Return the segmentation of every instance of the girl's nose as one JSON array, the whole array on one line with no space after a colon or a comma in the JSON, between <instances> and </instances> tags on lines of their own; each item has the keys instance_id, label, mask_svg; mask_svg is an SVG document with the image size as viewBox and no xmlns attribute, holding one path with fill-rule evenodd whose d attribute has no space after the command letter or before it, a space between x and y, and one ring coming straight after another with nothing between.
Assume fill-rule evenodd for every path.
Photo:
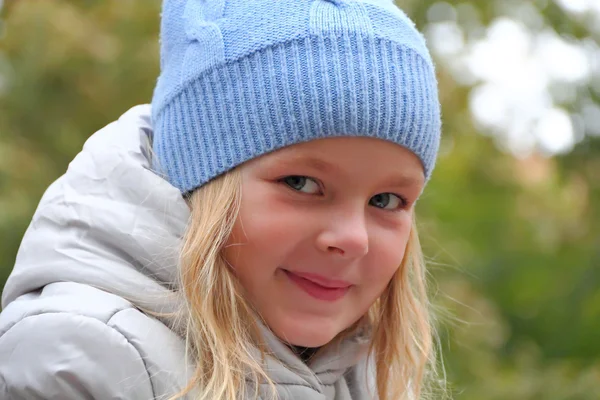
<instances>
[{"instance_id":1,"label":"girl's nose","mask_svg":"<svg viewBox=\"0 0 600 400\"><path fill-rule=\"evenodd\" d=\"M341 257L349 259L359 258L367 254L369 249L369 237L365 218L364 209L342 213L335 215L330 215L326 225L317 238L317 246L320 251L341 256Z\"/></svg>"}]
</instances>

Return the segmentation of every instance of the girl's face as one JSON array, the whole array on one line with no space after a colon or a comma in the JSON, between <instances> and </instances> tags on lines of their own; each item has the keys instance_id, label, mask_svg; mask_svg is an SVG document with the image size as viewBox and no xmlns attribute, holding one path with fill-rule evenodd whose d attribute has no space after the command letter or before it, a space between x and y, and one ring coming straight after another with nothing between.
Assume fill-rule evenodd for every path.
<instances>
[{"instance_id":1,"label":"girl's face","mask_svg":"<svg viewBox=\"0 0 600 400\"><path fill-rule=\"evenodd\" d=\"M413 153L398 145L377 139L352 137L321 139L291 146L250 161L241 167L243 184L240 214L225 252L225 257L232 266L250 301L276 335L282 340L296 346L315 347L324 345L363 316L384 290L402 262L411 228L413 206L424 186L424 173L419 160Z\"/></svg>"}]
</instances>

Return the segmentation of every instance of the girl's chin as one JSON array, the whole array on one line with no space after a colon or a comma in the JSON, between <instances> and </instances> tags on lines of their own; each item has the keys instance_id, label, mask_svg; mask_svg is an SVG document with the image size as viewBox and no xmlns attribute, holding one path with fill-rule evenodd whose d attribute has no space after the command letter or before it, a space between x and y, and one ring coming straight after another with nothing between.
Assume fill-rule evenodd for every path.
<instances>
[{"instance_id":1,"label":"girl's chin","mask_svg":"<svg viewBox=\"0 0 600 400\"><path fill-rule=\"evenodd\" d=\"M280 325L271 328L279 339L286 343L290 344L294 346L314 348L324 346L335 338L344 329L337 329L333 326L329 327L326 326L327 324L297 320L290 324Z\"/></svg>"}]
</instances>

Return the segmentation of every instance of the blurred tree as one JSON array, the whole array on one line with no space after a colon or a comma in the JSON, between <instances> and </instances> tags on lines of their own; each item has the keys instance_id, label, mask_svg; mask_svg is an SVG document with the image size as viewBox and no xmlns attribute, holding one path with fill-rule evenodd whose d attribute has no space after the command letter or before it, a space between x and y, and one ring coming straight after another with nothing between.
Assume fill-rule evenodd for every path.
<instances>
[{"instance_id":1,"label":"blurred tree","mask_svg":"<svg viewBox=\"0 0 600 400\"><path fill-rule=\"evenodd\" d=\"M13 263L16 250L38 201L48 184L59 176L90 134L121 114L132 105L149 101L158 71L158 48L157 33L159 21L160 1L89 1L82 2L60 1L6 1L3 12L2 37L0 44L0 238L0 282L4 282Z\"/></svg>"},{"instance_id":2,"label":"blurred tree","mask_svg":"<svg viewBox=\"0 0 600 400\"><path fill-rule=\"evenodd\" d=\"M592 400L600 398L600 343L596 338L600 328L600 132L594 135L595 107L599 105L600 76L578 85L552 87L553 102L570 113L574 127L583 126L573 150L550 156L538 147L517 156L509 151L500 136L474 119L474 94L482 82L469 76L453 62L458 58L435 50L444 116L444 136L438 168L418 208L424 245L429 258L439 306L450 311L441 313L441 338L446 369L454 398L467 400L496 399ZM158 34L160 5L159 0L83 1L6 0L1 16L0 67L0 280L0 288L11 270L20 240L48 183L62 174L87 137L137 103L149 102L158 72ZM397 0L426 34L433 48L452 44L450 35L438 44L430 34L438 24L460 28L463 49L485 37L487 28L504 19L515 21L533 32L552 32L571 43L598 50L600 12L569 11L564 0L438 2L430 0Z\"/></svg>"}]
</instances>

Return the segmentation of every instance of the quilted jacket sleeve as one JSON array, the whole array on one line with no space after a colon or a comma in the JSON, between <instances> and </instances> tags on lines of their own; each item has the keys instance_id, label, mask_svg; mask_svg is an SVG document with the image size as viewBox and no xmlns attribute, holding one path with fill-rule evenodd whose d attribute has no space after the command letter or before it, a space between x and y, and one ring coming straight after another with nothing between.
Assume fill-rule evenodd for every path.
<instances>
[{"instance_id":1,"label":"quilted jacket sleeve","mask_svg":"<svg viewBox=\"0 0 600 400\"><path fill-rule=\"evenodd\" d=\"M57 312L32 315L21 320L8 329L0 338L0 398L14 400L62 399L60 400L109 399L146 400L154 398L152 386L144 361L134 346L116 329L94 318L68 313Z\"/></svg>"}]
</instances>

